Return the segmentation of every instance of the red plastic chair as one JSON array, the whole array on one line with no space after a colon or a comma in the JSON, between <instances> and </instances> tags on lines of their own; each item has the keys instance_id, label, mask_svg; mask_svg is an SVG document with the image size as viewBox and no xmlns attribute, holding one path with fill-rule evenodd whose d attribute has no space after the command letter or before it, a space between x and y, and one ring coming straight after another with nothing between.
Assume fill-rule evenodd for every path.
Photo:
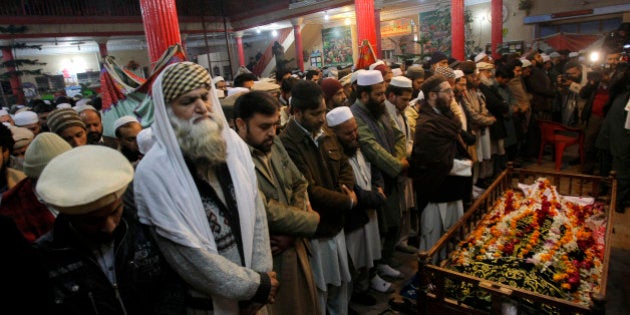
<instances>
[{"instance_id":1,"label":"red plastic chair","mask_svg":"<svg viewBox=\"0 0 630 315\"><path fill-rule=\"evenodd\" d=\"M567 147L578 144L579 148L580 162L582 167L584 160L584 133L583 129L570 127L556 122L545 120L538 120L538 124L541 132L541 140L538 159L538 163L540 166L544 148L548 144L553 144L555 155L555 170L560 171L564 151Z\"/></svg>"}]
</instances>

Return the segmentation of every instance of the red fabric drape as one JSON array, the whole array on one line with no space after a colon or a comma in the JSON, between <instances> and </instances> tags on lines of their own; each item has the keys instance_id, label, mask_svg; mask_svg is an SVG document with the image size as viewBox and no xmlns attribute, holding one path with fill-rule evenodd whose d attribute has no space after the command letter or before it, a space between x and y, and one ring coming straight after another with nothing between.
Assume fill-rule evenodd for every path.
<instances>
[{"instance_id":1,"label":"red fabric drape","mask_svg":"<svg viewBox=\"0 0 630 315\"><path fill-rule=\"evenodd\" d=\"M576 52L584 49L600 38L600 35L582 34L571 34L560 33L540 39L556 50L561 50L565 49L567 50Z\"/></svg>"}]
</instances>

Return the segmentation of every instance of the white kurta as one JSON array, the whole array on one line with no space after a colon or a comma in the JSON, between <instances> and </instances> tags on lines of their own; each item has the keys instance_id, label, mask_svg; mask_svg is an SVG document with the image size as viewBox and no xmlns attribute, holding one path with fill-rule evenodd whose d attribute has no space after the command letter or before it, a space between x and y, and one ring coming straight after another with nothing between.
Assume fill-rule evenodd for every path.
<instances>
[{"instance_id":1,"label":"white kurta","mask_svg":"<svg viewBox=\"0 0 630 315\"><path fill-rule=\"evenodd\" d=\"M421 230L420 251L427 251L431 249L448 229L458 221L463 215L464 210L462 200L442 203L428 203L421 215ZM445 258L445 252L442 252L432 258L434 263Z\"/></svg>"}]
</instances>

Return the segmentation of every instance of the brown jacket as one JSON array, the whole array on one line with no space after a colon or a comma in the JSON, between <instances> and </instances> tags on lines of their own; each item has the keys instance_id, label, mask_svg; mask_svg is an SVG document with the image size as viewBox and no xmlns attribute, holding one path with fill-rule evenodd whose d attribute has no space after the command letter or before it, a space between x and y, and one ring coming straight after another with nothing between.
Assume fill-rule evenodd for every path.
<instances>
[{"instance_id":1,"label":"brown jacket","mask_svg":"<svg viewBox=\"0 0 630 315\"><path fill-rule=\"evenodd\" d=\"M308 194L312 208L320 214L320 222L314 237L333 237L343 228L345 213L351 209L351 199L342 191L341 186L345 184L351 191L354 187L354 176L352 168L334 134L327 130L318 139L318 146L316 146L311 137L293 118L279 136L282 141L289 155L308 182Z\"/></svg>"}]
</instances>

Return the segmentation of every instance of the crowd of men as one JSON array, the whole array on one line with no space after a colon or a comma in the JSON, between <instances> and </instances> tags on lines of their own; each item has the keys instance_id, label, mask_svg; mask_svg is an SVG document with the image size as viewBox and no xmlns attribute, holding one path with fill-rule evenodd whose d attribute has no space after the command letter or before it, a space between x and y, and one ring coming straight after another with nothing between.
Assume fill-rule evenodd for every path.
<instances>
[{"instance_id":1,"label":"crowd of men","mask_svg":"<svg viewBox=\"0 0 630 315\"><path fill-rule=\"evenodd\" d=\"M630 93L630 71L618 52L609 52L602 67L589 67L576 58L532 52L525 56L507 55L496 61L482 53L468 60L454 60L436 51L425 65L389 65L381 61L337 79L337 71L309 71L304 79L293 78L290 72L278 73L275 82L264 81L249 73L238 75L229 89L223 77L211 78L206 69L192 62L178 62L166 67L153 83L154 122L146 129L136 117L124 116L114 122L115 147L104 139L99 106L86 100L35 101L14 111L0 110L0 145L2 152L0 219L5 258L0 266L3 282L0 296L26 313L85 314L349 314L351 302L369 306L377 303L369 289L385 294L393 291L392 282L402 279L394 251L413 253L430 249L461 216L476 192L488 186L510 160L521 165L538 156L540 139L537 122L543 118L585 130L587 158L583 173L618 171L617 211L623 212L630 199L630 123L627 106Z\"/></svg>"}]
</instances>

